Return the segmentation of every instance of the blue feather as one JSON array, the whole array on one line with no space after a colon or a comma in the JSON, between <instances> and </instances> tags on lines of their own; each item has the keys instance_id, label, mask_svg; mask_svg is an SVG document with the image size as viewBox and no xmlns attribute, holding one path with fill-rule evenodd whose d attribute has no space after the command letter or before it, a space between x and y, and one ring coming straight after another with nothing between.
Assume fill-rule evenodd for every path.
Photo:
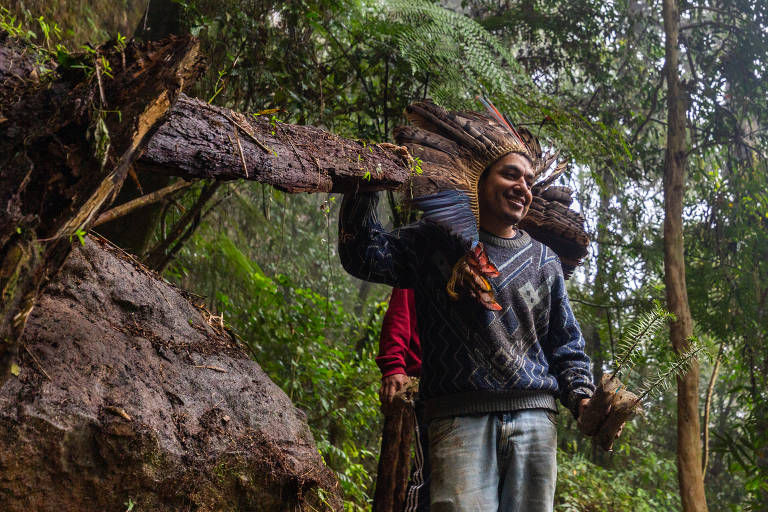
<instances>
[{"instance_id":1,"label":"blue feather","mask_svg":"<svg viewBox=\"0 0 768 512\"><path fill-rule=\"evenodd\" d=\"M445 190L434 194L415 198L411 201L417 208L423 211L423 218L442 227L452 235L458 237L468 249L474 249L479 240L479 235L476 220L471 208L469 197L465 192L457 190Z\"/></svg>"}]
</instances>

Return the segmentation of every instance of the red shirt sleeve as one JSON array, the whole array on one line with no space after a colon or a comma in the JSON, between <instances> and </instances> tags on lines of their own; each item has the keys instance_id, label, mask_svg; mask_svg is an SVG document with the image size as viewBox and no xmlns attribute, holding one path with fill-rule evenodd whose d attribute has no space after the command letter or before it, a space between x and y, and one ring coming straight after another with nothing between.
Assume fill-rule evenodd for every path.
<instances>
[{"instance_id":1,"label":"red shirt sleeve","mask_svg":"<svg viewBox=\"0 0 768 512\"><path fill-rule=\"evenodd\" d=\"M383 320L379 349L379 354L376 360L383 378L395 374L419 375L420 371L421 356L417 334L414 339L416 329L413 290L409 290L394 288L391 296L388 309Z\"/></svg>"}]
</instances>

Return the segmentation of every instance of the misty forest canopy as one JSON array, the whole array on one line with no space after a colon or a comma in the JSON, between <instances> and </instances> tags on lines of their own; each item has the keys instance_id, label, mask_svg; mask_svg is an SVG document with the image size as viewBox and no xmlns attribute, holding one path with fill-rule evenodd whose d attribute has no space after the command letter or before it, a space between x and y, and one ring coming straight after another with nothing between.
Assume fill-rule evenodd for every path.
<instances>
[{"instance_id":1,"label":"misty forest canopy","mask_svg":"<svg viewBox=\"0 0 768 512\"><path fill-rule=\"evenodd\" d=\"M561 182L574 189L592 241L586 261L569 282L569 294L593 361L596 380L613 369L631 322L654 309L654 300L668 306L669 266L665 264L665 216L670 215L663 188L675 111L682 114L682 150L675 153L685 168L684 186L676 192L681 203L685 281L692 333L701 344L692 403L701 428L694 436L708 510L763 510L768 504L768 76L768 4L760 0L677 1L678 65L672 69L662 9L668 0L459 2L302 0L298 2L123 0L108 2L1 1L0 29L33 44L65 66L67 57L115 38L152 38L154 33L190 33L199 39L208 68L187 94L217 107L267 117L279 137L282 123L317 126L340 136L370 142L392 142L392 128L405 124L404 107L427 96L447 108L480 110L475 94L486 95L516 122L562 150L573 165ZM340 266L336 249L338 194L288 194L261 183L243 180L219 182L201 180L140 211L119 227L108 224L94 228L178 285L205 298L206 307L228 325L272 379L305 413L325 463L337 473L349 510L368 510L372 498L381 431L378 391L380 375L374 361L388 289L351 278ZM674 383L646 400L645 414L629 423L609 455L580 435L569 415L559 414L557 511L703 510L680 498L689 476L676 465L682 449L676 434L681 388ZM639 389L654 369L675 357L669 329L663 328L639 353L627 385ZM171 184L141 172L127 180L117 204L162 187ZM382 192L382 213L391 227L413 219L398 192ZM198 212L171 241L174 228L190 209Z\"/></svg>"}]
</instances>

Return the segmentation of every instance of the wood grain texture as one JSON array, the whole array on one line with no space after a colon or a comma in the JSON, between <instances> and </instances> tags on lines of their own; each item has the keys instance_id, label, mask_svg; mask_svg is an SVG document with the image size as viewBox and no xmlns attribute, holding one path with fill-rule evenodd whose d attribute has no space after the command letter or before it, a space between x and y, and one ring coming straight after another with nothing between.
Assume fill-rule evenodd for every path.
<instances>
[{"instance_id":1,"label":"wood grain texture","mask_svg":"<svg viewBox=\"0 0 768 512\"><path fill-rule=\"evenodd\" d=\"M138 164L140 170L159 172L189 179L209 178L222 180L245 179L267 183L285 192L341 192L359 189L371 190L396 188L408 180L411 173L405 154L394 146L386 144L375 144L343 138L316 127L294 125L270 121L269 116L245 115L225 108L209 105L203 101L182 95L171 110L168 120L153 137Z\"/></svg>"}]
</instances>

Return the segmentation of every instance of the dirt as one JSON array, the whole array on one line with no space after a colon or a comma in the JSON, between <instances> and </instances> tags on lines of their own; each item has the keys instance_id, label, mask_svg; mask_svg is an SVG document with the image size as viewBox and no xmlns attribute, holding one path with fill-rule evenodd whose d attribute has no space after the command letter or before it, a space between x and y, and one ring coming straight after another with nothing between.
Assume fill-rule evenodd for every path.
<instances>
[{"instance_id":1,"label":"dirt","mask_svg":"<svg viewBox=\"0 0 768 512\"><path fill-rule=\"evenodd\" d=\"M19 373L0 388L0 511L127 510L132 502L136 511L298 510L340 508L338 481L321 460L304 415L218 323L216 318L191 301L195 297L181 292L101 240L88 238L85 246L73 250L60 273L45 290L28 320L20 353Z\"/></svg>"}]
</instances>

